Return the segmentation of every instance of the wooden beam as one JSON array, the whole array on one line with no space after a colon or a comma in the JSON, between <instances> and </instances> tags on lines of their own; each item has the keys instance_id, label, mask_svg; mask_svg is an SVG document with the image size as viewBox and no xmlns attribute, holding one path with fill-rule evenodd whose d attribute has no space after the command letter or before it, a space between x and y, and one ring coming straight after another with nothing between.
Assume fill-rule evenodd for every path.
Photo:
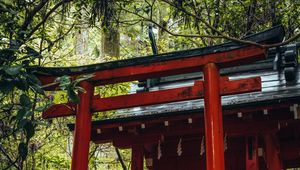
<instances>
[{"instance_id":1,"label":"wooden beam","mask_svg":"<svg viewBox=\"0 0 300 170\"><path fill-rule=\"evenodd\" d=\"M120 109L127 108L142 106L160 104L180 101L197 99L199 98L203 98L203 82L201 81L195 81L195 82L194 86L177 88L173 89L164 90L147 92L138 93L134 94L118 96L106 98L100 98L93 101L92 110L95 112L103 111Z\"/></svg>"},{"instance_id":2,"label":"wooden beam","mask_svg":"<svg viewBox=\"0 0 300 170\"><path fill-rule=\"evenodd\" d=\"M161 134L144 134L140 136L140 135L133 134L129 133L125 133L117 134L116 132L115 137L111 138L110 136L110 141L112 142L115 147L122 148L134 147L134 145L143 145L148 144L157 143L157 141L161 138ZM105 134L104 135L105 137Z\"/></svg>"},{"instance_id":3,"label":"wooden beam","mask_svg":"<svg viewBox=\"0 0 300 170\"><path fill-rule=\"evenodd\" d=\"M66 103L64 104L56 104L51 106L45 110L42 114L42 118L45 119L59 117L64 117L69 116L76 115L77 105L73 103Z\"/></svg>"},{"instance_id":4,"label":"wooden beam","mask_svg":"<svg viewBox=\"0 0 300 170\"><path fill-rule=\"evenodd\" d=\"M205 55L197 56L186 57L167 61L159 61L151 63L147 63L136 65L111 69L100 70L93 73L95 75L90 80L96 85L100 85L111 84L130 81L139 80L144 80L148 78L154 78L179 74L201 71L204 65L208 63L213 63L217 64L220 68L233 66L239 64L243 64L255 61L261 59L265 59L266 50L255 46L250 46L242 48L224 52L217 52ZM43 85L46 86L44 90L57 90L57 84L54 83L57 77L49 75L50 76L37 76ZM72 79L76 79L75 78L80 75L71 75Z\"/></svg>"},{"instance_id":5,"label":"wooden beam","mask_svg":"<svg viewBox=\"0 0 300 170\"><path fill-rule=\"evenodd\" d=\"M100 129L109 129L118 128L119 126L130 127L136 126L140 127L142 123L143 124L146 124L146 130L148 126L153 126L153 124L162 123L160 122L168 121L172 122L175 121L179 121L188 122L188 119L191 118L193 119L193 124L201 118L203 118L203 114L202 114L198 112L197 113L189 114L176 115L160 117L159 119L152 118L146 119L139 119L123 122L106 123L102 122L101 125ZM271 115L281 109L285 109L286 110L286 114L281 114L275 117L271 116L268 117L268 121L279 120L279 119L283 121L292 118L292 114L290 113L289 115L289 106L293 103L279 103L281 104L271 105L267 105L252 107L235 108L228 110L224 109L224 116L229 115L235 115L239 112L241 112L245 114L251 114L252 112L256 112L261 111L262 113L264 109L268 109L269 111L269 115ZM95 128L98 125L94 125ZM281 112L285 112L283 111L281 110Z\"/></svg>"},{"instance_id":6,"label":"wooden beam","mask_svg":"<svg viewBox=\"0 0 300 170\"><path fill-rule=\"evenodd\" d=\"M94 96L92 103L92 112L97 112L111 110L127 108L150 105L167 103L180 101L198 99L203 98L203 81L195 81L194 86L184 87L158 91L135 93L137 94L124 95L106 98L101 98ZM220 91L221 95L228 95L240 93L252 92L261 90L261 81L260 77L250 78L238 80L229 81L227 76L219 80L223 80L220 83ZM54 105L50 106L42 115L44 119L51 118L69 116L76 114L76 105L71 103L62 104Z\"/></svg>"},{"instance_id":7,"label":"wooden beam","mask_svg":"<svg viewBox=\"0 0 300 170\"><path fill-rule=\"evenodd\" d=\"M148 144L157 143L161 136L161 135L168 136L186 136L198 134L204 134L204 125L203 121L191 124L182 122L181 124L172 124L172 121L169 127L164 127L162 123L155 126L147 128L142 130L136 129L134 133L130 132L129 128L125 129L124 132L111 131L100 133L102 134L97 134L96 131L92 131L92 136L91 140L97 144L102 143L112 142L116 147L125 148L131 147L134 144ZM278 121L267 122L263 121L253 121L249 122L241 121L224 121L224 131L228 137L232 137L248 135L254 135L258 133L273 133L278 132Z\"/></svg>"}]
</instances>

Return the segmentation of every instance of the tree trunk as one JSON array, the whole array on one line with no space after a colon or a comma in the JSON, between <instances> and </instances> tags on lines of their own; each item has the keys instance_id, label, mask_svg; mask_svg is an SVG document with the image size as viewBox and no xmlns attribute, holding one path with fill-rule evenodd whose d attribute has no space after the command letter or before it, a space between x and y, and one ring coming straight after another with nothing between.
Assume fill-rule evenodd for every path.
<instances>
[{"instance_id":1,"label":"tree trunk","mask_svg":"<svg viewBox=\"0 0 300 170\"><path fill-rule=\"evenodd\" d=\"M248 8L247 13L247 21L246 32L247 34L251 34L252 33L252 29L255 22L255 13L257 5L257 0L252 0L252 2Z\"/></svg>"},{"instance_id":2,"label":"tree trunk","mask_svg":"<svg viewBox=\"0 0 300 170\"><path fill-rule=\"evenodd\" d=\"M276 0L271 0L269 1L270 5L270 14L271 18L272 26L275 26L279 24L276 16Z\"/></svg>"},{"instance_id":3,"label":"tree trunk","mask_svg":"<svg viewBox=\"0 0 300 170\"><path fill-rule=\"evenodd\" d=\"M120 34L117 28L109 27L111 28L104 29L102 32L102 37L101 54L101 58L105 60L106 55L107 56L111 57L115 57L118 59L119 59L120 53Z\"/></svg>"},{"instance_id":4,"label":"tree trunk","mask_svg":"<svg viewBox=\"0 0 300 170\"><path fill-rule=\"evenodd\" d=\"M81 63L85 61L80 58L87 57L85 54L87 53L88 49L88 32L87 25L86 25L84 20L80 18L79 22L80 24L77 32L76 32L75 49L75 54L77 58L79 66L80 65L84 65L87 63ZM79 15L85 15L85 11L83 10L81 10L80 12L81 14Z\"/></svg>"},{"instance_id":5,"label":"tree trunk","mask_svg":"<svg viewBox=\"0 0 300 170\"><path fill-rule=\"evenodd\" d=\"M76 43L75 54L81 56L83 56L87 50L88 42L87 44L88 38L88 33L86 29L82 26L76 34Z\"/></svg>"},{"instance_id":6,"label":"tree trunk","mask_svg":"<svg viewBox=\"0 0 300 170\"><path fill-rule=\"evenodd\" d=\"M213 26L214 28L218 29L219 25L220 15L220 0L215 0L214 6L215 16ZM215 32L212 33L215 34Z\"/></svg>"}]
</instances>

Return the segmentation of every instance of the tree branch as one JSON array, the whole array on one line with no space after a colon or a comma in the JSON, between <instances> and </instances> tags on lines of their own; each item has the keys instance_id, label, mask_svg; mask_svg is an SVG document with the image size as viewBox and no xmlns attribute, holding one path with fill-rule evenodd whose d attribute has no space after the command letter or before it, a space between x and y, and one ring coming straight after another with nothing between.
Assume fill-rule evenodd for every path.
<instances>
[{"instance_id":1,"label":"tree branch","mask_svg":"<svg viewBox=\"0 0 300 170\"><path fill-rule=\"evenodd\" d=\"M232 41L241 43L246 44L254 45L259 47L264 48L264 45L262 45L258 43L250 41L238 39L238 38L231 37L223 33L211 25L206 21L202 18L190 12L183 8L179 7L172 3L167 0L160 0L168 4L173 7L178 9L186 14L191 16L197 19L203 23L214 32L218 34L222 38L227 39Z\"/></svg>"},{"instance_id":2,"label":"tree branch","mask_svg":"<svg viewBox=\"0 0 300 170\"><path fill-rule=\"evenodd\" d=\"M39 4L28 13L21 27L21 31L25 31L32 21L34 16L45 6L48 1L49 0L41 0Z\"/></svg>"},{"instance_id":3,"label":"tree branch","mask_svg":"<svg viewBox=\"0 0 300 170\"><path fill-rule=\"evenodd\" d=\"M12 166L16 167L18 170L19 168L15 163L17 162L17 158L15 161L13 161L4 149L1 145L0 143L0 149L1 151L8 160L9 160L10 164L9 166L4 169L8 169Z\"/></svg>"},{"instance_id":4,"label":"tree branch","mask_svg":"<svg viewBox=\"0 0 300 170\"><path fill-rule=\"evenodd\" d=\"M185 37L190 38L224 38L223 36L213 35L206 35L190 34L181 34L175 33L167 29L158 23L153 20L152 20L141 15L136 13L123 8L121 9L124 10L124 11L132 14L137 16L141 18L145 21L148 21L152 23L168 33L169 34L173 36Z\"/></svg>"},{"instance_id":5,"label":"tree branch","mask_svg":"<svg viewBox=\"0 0 300 170\"><path fill-rule=\"evenodd\" d=\"M71 2L73 0L63 0L58 3L51 9L50 10L45 16L42 20L42 21L37 24L31 31L27 36L27 38L30 38L39 28L41 26L45 23L52 13L56 11L57 7L58 8L65 3Z\"/></svg>"},{"instance_id":6,"label":"tree branch","mask_svg":"<svg viewBox=\"0 0 300 170\"><path fill-rule=\"evenodd\" d=\"M252 41L242 40L237 38L231 37L223 33L217 29L215 28L203 19L200 17L188 11L183 8L179 7L167 0L160 0L168 4L173 7L178 9L186 14L191 16L197 19L203 23L214 32L215 32L221 36L222 38L230 40L236 42L245 44L254 45L263 48L270 48L285 45L300 38L300 32L299 32L292 37L287 40L283 42L272 44L260 44Z\"/></svg>"},{"instance_id":7,"label":"tree branch","mask_svg":"<svg viewBox=\"0 0 300 170\"><path fill-rule=\"evenodd\" d=\"M123 169L123 170L127 170L126 166L124 162L120 152L119 153L119 149L115 147L115 150L117 154L118 158L118 159L120 162Z\"/></svg>"}]
</instances>

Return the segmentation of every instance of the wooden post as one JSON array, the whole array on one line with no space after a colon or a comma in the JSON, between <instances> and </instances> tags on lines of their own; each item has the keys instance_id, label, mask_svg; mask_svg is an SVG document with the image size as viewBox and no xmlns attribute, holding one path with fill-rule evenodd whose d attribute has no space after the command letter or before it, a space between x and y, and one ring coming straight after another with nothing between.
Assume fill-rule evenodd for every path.
<instances>
[{"instance_id":1,"label":"wooden post","mask_svg":"<svg viewBox=\"0 0 300 170\"><path fill-rule=\"evenodd\" d=\"M79 92L80 102L78 105L76 117L75 129L75 133L73 149L72 161L72 165L71 169L74 170L87 170L88 168L89 145L90 141L91 133L91 120L92 116L90 111L91 101L94 91L94 87L88 82L83 81L85 82L81 82L80 86L86 90L87 91L85 93Z\"/></svg>"},{"instance_id":2,"label":"wooden post","mask_svg":"<svg viewBox=\"0 0 300 170\"><path fill-rule=\"evenodd\" d=\"M217 67L214 63L209 63L205 65L203 70L204 76L204 90L205 112L204 116L205 122L205 130L206 152L206 164L207 170L225 170L224 155L223 129L222 111L220 91L220 80L219 71Z\"/></svg>"},{"instance_id":3,"label":"wooden post","mask_svg":"<svg viewBox=\"0 0 300 170\"><path fill-rule=\"evenodd\" d=\"M245 170L259 170L258 155L258 137L246 137L246 166Z\"/></svg>"},{"instance_id":4,"label":"wooden post","mask_svg":"<svg viewBox=\"0 0 300 170\"><path fill-rule=\"evenodd\" d=\"M270 170L282 170L282 161L279 155L279 148L278 141L276 139L275 135L269 134L265 134L267 135L264 135L265 146L266 150L266 159L267 169Z\"/></svg>"},{"instance_id":5,"label":"wooden post","mask_svg":"<svg viewBox=\"0 0 300 170\"><path fill-rule=\"evenodd\" d=\"M144 157L144 149L143 145L135 145L133 146L132 147L131 167L131 170L143 170L143 166L144 162L143 163Z\"/></svg>"}]
</instances>

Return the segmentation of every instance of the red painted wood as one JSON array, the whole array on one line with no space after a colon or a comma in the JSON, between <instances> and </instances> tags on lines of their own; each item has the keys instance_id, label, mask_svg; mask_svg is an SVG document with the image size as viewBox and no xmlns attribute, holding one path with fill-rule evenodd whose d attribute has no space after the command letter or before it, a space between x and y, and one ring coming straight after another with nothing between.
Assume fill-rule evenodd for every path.
<instances>
[{"instance_id":1,"label":"red painted wood","mask_svg":"<svg viewBox=\"0 0 300 170\"><path fill-rule=\"evenodd\" d=\"M203 98L203 81L196 81L194 86L189 87L185 87L173 89L156 91L150 92L146 92L128 95L118 96L107 98L100 98L93 101L93 111L103 111L119 109L142 106L167 103L188 100L198 99ZM250 92L257 91L261 90L261 81L259 77L255 77L257 78L252 78L232 81L228 81L220 82L221 86L221 95L228 95L233 94Z\"/></svg>"},{"instance_id":2,"label":"red painted wood","mask_svg":"<svg viewBox=\"0 0 300 170\"><path fill-rule=\"evenodd\" d=\"M256 137L246 137L246 156L245 154L246 161L246 165L245 170L259 170L258 153L257 154L258 148L258 137L254 136Z\"/></svg>"},{"instance_id":3,"label":"red painted wood","mask_svg":"<svg viewBox=\"0 0 300 170\"><path fill-rule=\"evenodd\" d=\"M257 91L261 91L262 88L261 83L261 78L259 77L255 77L253 78L249 78L237 80L227 81L221 81L219 82L220 90L220 95L229 95L236 94L253 92Z\"/></svg>"},{"instance_id":4,"label":"red painted wood","mask_svg":"<svg viewBox=\"0 0 300 170\"><path fill-rule=\"evenodd\" d=\"M298 140L294 139L296 140L287 141L280 143L280 156L281 156L283 160L298 160L299 165L300 163L299 159L300 155L300 142L299 138ZM298 123L299 125L300 123L300 122Z\"/></svg>"},{"instance_id":5,"label":"red painted wood","mask_svg":"<svg viewBox=\"0 0 300 170\"><path fill-rule=\"evenodd\" d=\"M204 75L204 94L205 112L204 116L205 126L205 132L206 154L206 170L225 170L224 153L223 128L222 112L221 101L219 75L219 71L216 65L212 63L210 63L205 66L203 71Z\"/></svg>"},{"instance_id":6,"label":"red painted wood","mask_svg":"<svg viewBox=\"0 0 300 170\"><path fill-rule=\"evenodd\" d=\"M284 110L281 112L287 112L287 114L281 114L282 117L277 117L275 120L273 117L268 117L268 119L264 121L267 123L276 120L276 123L278 123L278 118L280 118L279 124L280 123L285 124L287 119L293 118L290 116L294 116L292 114L288 114L289 110L289 106L290 106L294 103L279 103L281 104L272 105L268 105L252 107L234 108L233 108L229 110L223 110L223 114L224 116L235 115L239 112L245 113L247 115L256 112L261 112L261 114L263 114L263 110L266 109L270 112L276 111L282 109L280 110ZM203 115L198 113L193 113L195 114L181 115L175 115L164 117L160 117L160 119L137 120L133 120L126 122L121 122L109 124L103 124L98 128L105 129L109 129L118 128L119 126L123 126L127 127L131 126L136 126L140 127L142 123L147 125L145 126L152 126L152 124L156 124L161 123L165 121L171 121L169 122L176 121L181 121L181 122L186 124L188 122L188 118L192 118L195 123L195 119L198 119L203 118ZM245 127L245 129L249 128L250 127ZM251 129L247 129L250 130L251 132ZM286 117L289 116L288 118ZM234 123L236 122L231 122Z\"/></svg>"},{"instance_id":7,"label":"red painted wood","mask_svg":"<svg viewBox=\"0 0 300 170\"><path fill-rule=\"evenodd\" d=\"M161 135L168 136L181 136L199 134L204 134L204 127L202 122L198 121L191 125L182 123L173 124L171 121L169 127L159 126L159 123L154 127L148 127L142 130L134 132L123 132L111 131L105 132L104 130L101 134L97 134L93 130L93 135L91 139L94 142L98 144L102 143L113 142L114 146L121 148L129 148L135 144L149 144L156 143L161 137ZM268 122L262 121L239 122L237 121L233 122L233 121L228 122L224 121L224 132L226 132L227 137L232 137L249 135L253 135L259 133L275 133L279 131L277 121ZM140 127L130 127L130 129L137 129ZM160 123L163 124L163 122Z\"/></svg>"},{"instance_id":8,"label":"red painted wood","mask_svg":"<svg viewBox=\"0 0 300 170\"><path fill-rule=\"evenodd\" d=\"M203 81L195 81L195 85L193 86L177 88L165 90L155 91L149 92L145 92L134 94L118 96L106 98L101 98L94 96L92 104L92 110L95 112L105 111L119 109L142 106L167 103L179 101L198 99L203 98ZM228 80L228 77L222 78L220 84L220 91L221 95L228 95L233 94L250 92L257 91L261 91L261 81L260 77L251 78L231 81ZM71 103L67 103L65 104L60 104L52 106L43 113L43 118L51 118L67 116L75 115L76 112L75 105Z\"/></svg>"},{"instance_id":9,"label":"red painted wood","mask_svg":"<svg viewBox=\"0 0 300 170\"><path fill-rule=\"evenodd\" d=\"M160 160L157 160L157 146L152 153L154 161L153 169L156 170L206 170L205 163L205 155L200 155L201 138L195 138L188 136L183 137L181 135L176 138L165 138L162 149L162 156ZM245 170L245 163L244 157L245 153L244 146L244 141L242 137L232 138L228 141L228 147L229 149L225 151L226 157L226 170ZM178 141L180 137L182 137L182 156L178 156L176 148L178 147Z\"/></svg>"},{"instance_id":10,"label":"red painted wood","mask_svg":"<svg viewBox=\"0 0 300 170\"><path fill-rule=\"evenodd\" d=\"M133 146L132 149L131 167L131 170L143 170L144 162L144 149L143 145L135 145L137 146Z\"/></svg>"},{"instance_id":11,"label":"red painted wood","mask_svg":"<svg viewBox=\"0 0 300 170\"><path fill-rule=\"evenodd\" d=\"M63 104L56 104L51 106L42 113L42 118L45 119L60 117L64 117L69 116L76 115L76 104L72 103L67 103Z\"/></svg>"},{"instance_id":12,"label":"red painted wood","mask_svg":"<svg viewBox=\"0 0 300 170\"><path fill-rule=\"evenodd\" d=\"M88 92L80 94L81 100L77 110L76 117L74 150L72 161L72 170L83 170L88 168L88 156L91 127L91 111L101 111L147 105L194 99L203 97L203 86L204 86L205 114L206 161L207 170L224 170L224 149L223 136L222 111L220 97L221 95L241 93L260 90L260 78L234 81L229 81L228 77L220 78L216 64L220 67L227 67L256 60L265 58L265 50L254 46L245 47L245 48L219 53L215 53L202 56L194 56L161 62L155 62L148 65L143 64L106 70L96 71L93 78L89 80L93 85L83 81L82 85ZM194 87L187 87L163 91L151 92L100 99L96 98L92 99L94 86L144 79L200 71L203 69L204 73L204 85L200 82L196 83ZM47 117L65 115L63 116L74 114L74 109L69 109L75 106L71 104L65 105L55 105L45 112L44 117ZM132 169L138 170L143 169L143 147L138 147L134 146L132 154ZM50 83L53 83L56 77L50 76L41 76L39 77L46 90L56 90L57 84L46 86ZM72 79L76 78L79 75L71 75ZM57 113L60 111L64 112L63 114Z\"/></svg>"},{"instance_id":13,"label":"red painted wood","mask_svg":"<svg viewBox=\"0 0 300 170\"><path fill-rule=\"evenodd\" d=\"M108 142L112 142L115 147L122 148L128 148L140 145L150 144L155 143L161 138L161 134L154 133L150 134L141 134L137 135L130 133L124 133L120 134L120 132L115 132L117 133L109 134L110 138L106 138L111 140ZM106 134L102 135L98 135L103 137Z\"/></svg>"},{"instance_id":14,"label":"red painted wood","mask_svg":"<svg viewBox=\"0 0 300 170\"><path fill-rule=\"evenodd\" d=\"M275 135L269 134L265 134L267 135L264 135L265 146L266 158L266 162L268 170L282 170L282 161L279 154L280 154L279 147L280 147L278 141L278 140Z\"/></svg>"},{"instance_id":15,"label":"red painted wood","mask_svg":"<svg viewBox=\"0 0 300 170\"><path fill-rule=\"evenodd\" d=\"M193 72L200 71L205 64L210 63L216 63L220 67L229 67L234 65L247 63L261 59L264 59L267 50L254 46L249 46L247 47L233 50L225 52L219 53L218 52L201 56L194 56L188 57L172 60L160 62L155 62L151 64L143 64L111 69L106 70L102 70L94 72L94 77L90 79L97 85L101 85L117 83L129 81L140 80L151 78L181 74ZM38 76L43 85L47 86L44 90L56 90L58 84L53 84L53 83L57 77L53 76ZM72 75L73 79L79 75Z\"/></svg>"},{"instance_id":16,"label":"red painted wood","mask_svg":"<svg viewBox=\"0 0 300 170\"><path fill-rule=\"evenodd\" d=\"M118 96L106 98L100 98L96 100L93 101L93 106L92 104L93 111L103 111L119 109L126 108L149 105L160 104L179 101L187 100L191 100L201 98L203 97L203 85L202 81L196 81L194 86L177 88L173 89L164 90L138 93L134 94Z\"/></svg>"},{"instance_id":17,"label":"red painted wood","mask_svg":"<svg viewBox=\"0 0 300 170\"><path fill-rule=\"evenodd\" d=\"M87 91L84 93L79 93L80 99L80 103L78 106L78 113L76 114L75 133L73 149L72 162L72 170L87 170L88 168L89 145L90 141L91 131L91 121L92 115L90 111L91 100L94 92L94 88L90 83L86 82L81 82L80 84L82 88L83 88Z\"/></svg>"}]
</instances>

